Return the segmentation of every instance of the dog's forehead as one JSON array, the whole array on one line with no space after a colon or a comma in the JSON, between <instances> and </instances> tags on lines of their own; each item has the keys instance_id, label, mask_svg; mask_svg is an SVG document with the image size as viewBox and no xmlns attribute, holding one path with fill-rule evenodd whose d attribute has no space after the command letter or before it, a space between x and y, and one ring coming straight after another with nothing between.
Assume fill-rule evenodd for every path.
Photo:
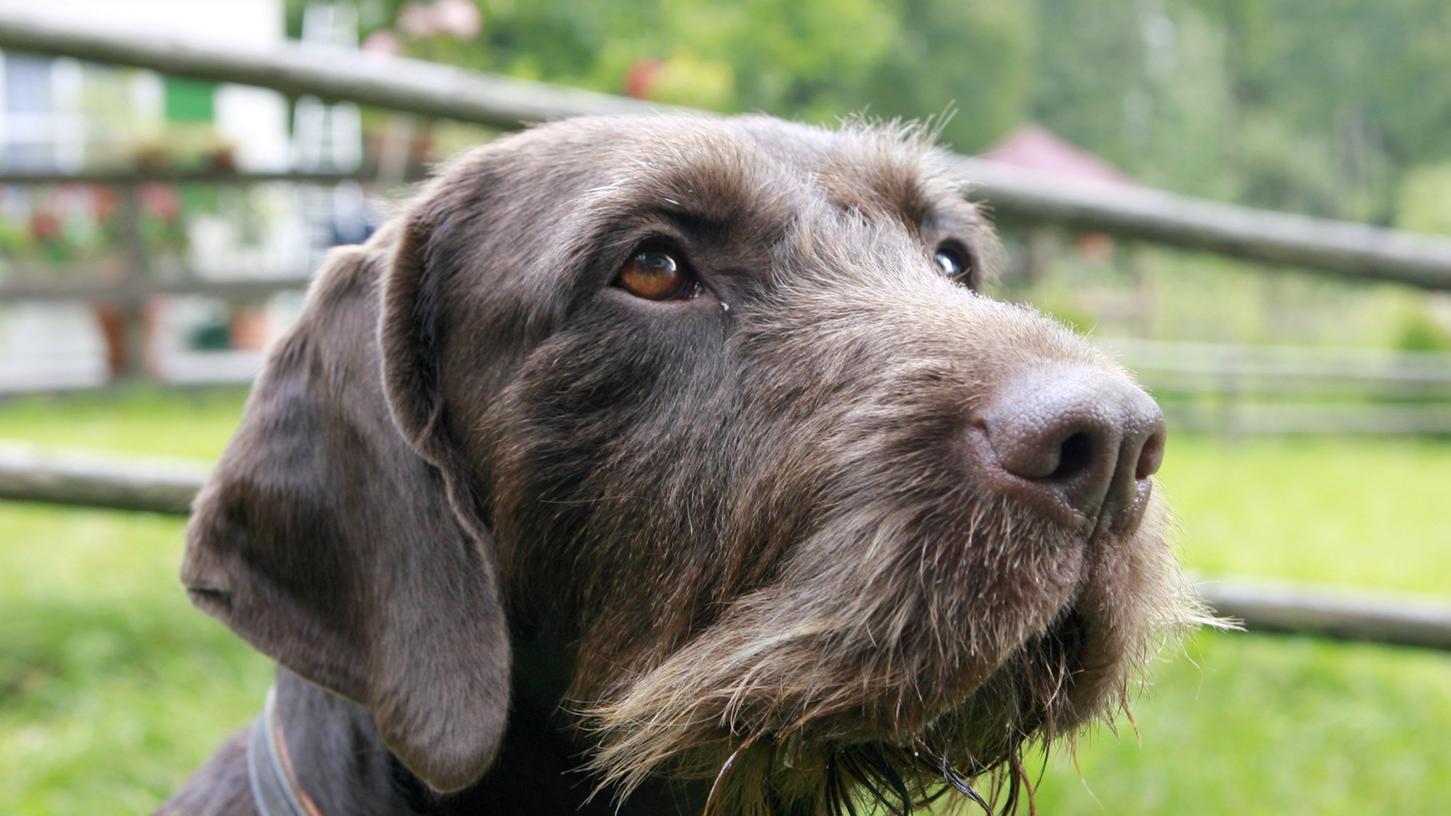
<instances>
[{"instance_id":1,"label":"dog's forehead","mask_svg":"<svg viewBox=\"0 0 1451 816\"><path fill-rule=\"evenodd\" d=\"M592 148L574 164L580 189L592 203L610 203L612 208L662 208L682 210L721 222L783 220L823 203L831 209L921 223L930 213L963 205L960 189L935 164L929 142L917 130L882 126L852 126L835 132L761 116L722 118L696 116L661 115L637 117L613 117L568 121L558 137L570 142L586 142Z\"/></svg>"}]
</instances>

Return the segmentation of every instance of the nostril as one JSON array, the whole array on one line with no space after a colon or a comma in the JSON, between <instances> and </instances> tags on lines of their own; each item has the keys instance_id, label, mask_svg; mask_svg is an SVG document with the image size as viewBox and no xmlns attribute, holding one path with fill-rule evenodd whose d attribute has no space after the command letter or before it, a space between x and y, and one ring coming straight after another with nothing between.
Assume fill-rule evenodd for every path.
<instances>
[{"instance_id":1,"label":"nostril","mask_svg":"<svg viewBox=\"0 0 1451 816\"><path fill-rule=\"evenodd\" d=\"M1145 442L1139 454L1135 470L1135 480L1142 481L1157 473L1163 461L1165 445L1165 433L1160 429L1151 434Z\"/></svg>"},{"instance_id":2,"label":"nostril","mask_svg":"<svg viewBox=\"0 0 1451 816\"><path fill-rule=\"evenodd\" d=\"M1069 480L1092 467L1095 456L1095 439L1090 433L1081 431L1072 434L1060 444L1058 467L1046 478L1058 480Z\"/></svg>"},{"instance_id":3,"label":"nostril","mask_svg":"<svg viewBox=\"0 0 1451 816\"><path fill-rule=\"evenodd\" d=\"M974 423L984 433L993 464L1014 479L1004 482L1013 495L1110 523L1127 512L1141 493L1144 481L1157 472L1163 460L1165 435L1162 412L1147 394L1122 377L1089 366L1047 366L1016 375L997 389Z\"/></svg>"}]
</instances>

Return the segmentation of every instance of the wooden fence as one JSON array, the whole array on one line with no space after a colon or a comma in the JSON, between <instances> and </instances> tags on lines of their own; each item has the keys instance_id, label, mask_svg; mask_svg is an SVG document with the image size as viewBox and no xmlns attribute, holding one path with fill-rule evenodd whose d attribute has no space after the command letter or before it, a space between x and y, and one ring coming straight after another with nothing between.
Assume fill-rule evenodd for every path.
<instances>
[{"instance_id":1,"label":"wooden fence","mask_svg":"<svg viewBox=\"0 0 1451 816\"><path fill-rule=\"evenodd\" d=\"M64 282L40 275L27 275L23 269L0 283L0 303L24 301L40 302L103 299L110 302L137 303L151 297L171 295L207 295L224 299L247 298L306 288L311 279L311 274L258 275L248 270L232 270L232 274L204 278L188 273L174 279L158 280L147 274L147 260L139 238L135 233L137 218L122 218L123 240L121 250L130 272L124 281L109 282L80 270L70 270ZM378 170L367 167L348 173L292 171L261 172L193 171L96 171L77 173L19 172L0 170L0 185L33 186L84 185L116 189L122 208L135 208L137 192L143 185L157 183L180 185L240 187L281 183L299 185L330 186L348 182L366 184L378 183ZM402 181L411 181L424 177L420 168L409 168Z\"/></svg>"},{"instance_id":2,"label":"wooden fence","mask_svg":"<svg viewBox=\"0 0 1451 816\"><path fill-rule=\"evenodd\" d=\"M145 33L66 27L11 11L0 13L0 48L65 56L201 79L256 85L296 96L305 94L508 129L552 118L674 110L644 101L471 72L436 64L285 44L253 51L223 43L202 44ZM1451 240L1230 205L1150 190L1067 184L1023 170L976 159L956 157L958 169L999 221L1062 226L1262 262L1266 268L1294 267L1355 280L1393 281L1429 289L1451 289ZM133 222L123 231L128 274L121 282L20 280L0 284L0 301L97 299L120 303L131 312L125 358L137 367L142 339L136 314L150 296L202 294L226 298L251 297L306 286L307 275L259 276L240 269L223 279L153 280ZM1287 430L1399 430L1443 432L1451 421L1438 405L1357 406L1308 409L1253 405L1237 396L1208 411L1201 406L1176 407L1178 424L1188 427L1217 427L1244 433ZM316 185L377 179L376 169L353 173L90 173L68 176L0 172L0 184L91 183L117 187L130 202L138 185L151 180L182 184L248 184L282 181ZM1232 352L1233 360L1211 361L1212 373L1137 364L1152 386L1161 375L1172 389L1188 383L1200 393L1209 387L1239 395L1269 388L1313 385L1315 377L1292 375L1265 383L1247 352ZM1377 374L1360 379L1377 383Z\"/></svg>"},{"instance_id":3,"label":"wooden fence","mask_svg":"<svg viewBox=\"0 0 1451 816\"><path fill-rule=\"evenodd\" d=\"M1451 354L1346 348L1252 346L1109 339L1098 343L1132 370L1161 403L1172 428L1219 432L1229 435L1323 433L1416 434L1451 434Z\"/></svg>"},{"instance_id":4,"label":"wooden fence","mask_svg":"<svg viewBox=\"0 0 1451 816\"><path fill-rule=\"evenodd\" d=\"M1451 650L1451 606L1444 602L1359 595L1303 587L1211 580L1200 583L1200 591L1218 614L1240 621L1250 631L1311 634L1335 638L1446 650ZM206 468L190 463L144 463L115 461L32 449L0 447L0 500L185 516L205 477Z\"/></svg>"},{"instance_id":5,"label":"wooden fence","mask_svg":"<svg viewBox=\"0 0 1451 816\"><path fill-rule=\"evenodd\" d=\"M159 279L144 240L140 199L145 185L156 183L235 186L275 183L327 185L376 178L376 174L362 172L347 174L291 172L263 173L154 171L150 172L94 172L70 174L0 171L0 184L22 186L92 185L108 187L117 193L117 264L104 275L97 269L69 268L65 280L56 280L54 276L34 273L16 264L0 282L0 304L22 302L104 302L117 310L121 335L118 369L112 374L119 380L139 379L145 374L146 336L144 312L149 299L159 296L204 295L229 300L244 300L307 287L309 274L261 275L252 270L238 270L223 277L200 277L189 271L177 277ZM10 387L0 382L0 395Z\"/></svg>"},{"instance_id":6,"label":"wooden fence","mask_svg":"<svg viewBox=\"0 0 1451 816\"><path fill-rule=\"evenodd\" d=\"M1095 342L1132 370L1164 408L1171 430L1222 434L1232 438L1257 435L1332 434L1451 434L1451 353L1400 353L1360 349L1247 346L1098 338ZM185 386L246 385L260 370L262 355L210 352L169 375L167 384ZM124 296L149 296L162 294L255 295L306 286L307 277L141 282ZM0 294L64 300L77 296L111 297L110 290L98 284L0 284ZM36 392L33 385L0 383L0 397ZM57 392L93 389L104 384L80 383L56 386L47 390Z\"/></svg>"},{"instance_id":7,"label":"wooden fence","mask_svg":"<svg viewBox=\"0 0 1451 816\"><path fill-rule=\"evenodd\" d=\"M667 106L578 90L472 73L440 65L283 45L262 52L221 43L200 44L146 33L76 29L8 12L0 14L0 49L32 52L155 70L170 75L270 88L291 96L314 95L330 101L350 101L418 115L471 122L509 130L529 123L570 116L660 111ZM1354 280L1397 282L1426 289L1451 290L1451 241L1355 224L1252 209L1161 192L1074 185L978 159L956 157L956 167L999 220L1059 226L1226 255L1265 264L1267 269L1291 267ZM1304 631L1339 637L1451 650L1451 610L1440 604L1346 597L1313 591L1206 582L1205 596L1224 614L1242 617L1250 629ZM198 467L147 466L58 457L51 453L0 450L0 499L184 515L204 474ZM307 279L153 282L138 274L122 288L14 282L0 293L6 299L66 299L104 295L134 303L151 294L255 294L262 288L302 286ZM1294 379L1258 363L1227 362L1223 355L1206 354L1199 375L1242 384L1261 377L1281 388ZM179 183L336 182L338 177L260 174L204 179L152 174L145 179ZM64 179L134 188L135 179L77 176ZM42 183L38 177L0 173L0 183ZM1141 347L1143 369L1152 369L1159 349ZM1435 375L1416 384L1439 389L1443 383ZM145 272L145 258L134 257L135 269ZM1188 375L1180 370L1161 372L1174 378ZM1407 382L1372 374L1370 379Z\"/></svg>"},{"instance_id":8,"label":"wooden fence","mask_svg":"<svg viewBox=\"0 0 1451 816\"><path fill-rule=\"evenodd\" d=\"M41 53L154 70L170 75L266 87L292 96L311 95L334 101L350 101L396 111L512 129L531 123L568 116L652 112L669 108L656 103L471 72L436 64L286 44L258 51L219 42L202 44L147 32L79 29L7 11L0 15L0 49ZM958 157L957 169L999 218L1092 231L1354 279L1391 281L1432 289L1451 289L1451 240L1225 204L1158 191L1078 185L978 159Z\"/></svg>"}]
</instances>

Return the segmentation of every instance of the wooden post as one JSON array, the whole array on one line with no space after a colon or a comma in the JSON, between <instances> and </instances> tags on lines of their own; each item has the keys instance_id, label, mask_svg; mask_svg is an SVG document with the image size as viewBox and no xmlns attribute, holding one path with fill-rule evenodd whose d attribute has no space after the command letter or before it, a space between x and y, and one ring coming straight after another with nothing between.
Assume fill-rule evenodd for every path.
<instances>
[{"instance_id":1,"label":"wooden post","mask_svg":"<svg viewBox=\"0 0 1451 816\"><path fill-rule=\"evenodd\" d=\"M1058 259L1060 239L1055 230L1041 226L1033 226L1026 229L1023 241L1022 286L1024 290L1039 281L1052 271L1053 266Z\"/></svg>"},{"instance_id":2,"label":"wooden post","mask_svg":"<svg viewBox=\"0 0 1451 816\"><path fill-rule=\"evenodd\" d=\"M1233 349L1232 359L1227 360L1221 371L1223 424L1222 432L1234 447L1243 443L1244 439L1241 414L1242 386L1240 379L1243 366L1243 349Z\"/></svg>"},{"instance_id":3,"label":"wooden post","mask_svg":"<svg viewBox=\"0 0 1451 816\"><path fill-rule=\"evenodd\" d=\"M121 188L118 214L120 231L122 264L122 278L118 285L122 318L122 342L120 364L111 374L113 380L127 381L144 379L148 372L149 342L146 311L147 299L142 293L142 284L150 278L150 258L146 248L141 225L142 212L138 185L129 185Z\"/></svg>"}]
</instances>

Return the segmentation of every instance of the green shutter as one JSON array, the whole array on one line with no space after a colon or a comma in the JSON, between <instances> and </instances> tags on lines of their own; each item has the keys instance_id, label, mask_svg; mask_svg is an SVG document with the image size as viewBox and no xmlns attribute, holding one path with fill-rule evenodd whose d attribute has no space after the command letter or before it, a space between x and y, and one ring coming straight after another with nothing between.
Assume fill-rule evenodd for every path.
<instances>
[{"instance_id":1,"label":"green shutter","mask_svg":"<svg viewBox=\"0 0 1451 816\"><path fill-rule=\"evenodd\" d=\"M168 121L183 123L201 123L213 121L215 114L214 96L216 87L215 83L168 77L164 79L165 97L165 116Z\"/></svg>"}]
</instances>

